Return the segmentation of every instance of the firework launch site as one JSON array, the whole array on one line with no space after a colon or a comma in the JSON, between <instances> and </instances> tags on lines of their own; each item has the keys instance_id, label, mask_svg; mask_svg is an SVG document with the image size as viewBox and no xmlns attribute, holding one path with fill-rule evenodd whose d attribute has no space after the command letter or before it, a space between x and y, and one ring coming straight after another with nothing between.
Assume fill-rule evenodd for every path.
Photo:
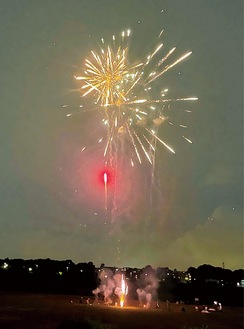
<instances>
[{"instance_id":1,"label":"firework launch site","mask_svg":"<svg viewBox=\"0 0 244 329\"><path fill-rule=\"evenodd\" d=\"M121 307L109 306L103 304L99 305L81 304L78 296L70 295L60 295L12 293L1 293L0 304L0 324L1 328L12 329L16 328L21 329L45 328L50 329L76 329L80 328L113 329L160 329L164 328L171 329L209 328L216 329L226 329L230 328L237 329L242 329L243 313L243 308L237 308L224 307L222 312L214 311L203 313L199 310L196 310L194 305L184 305L185 311L182 311L182 305L174 303L170 303L170 309L166 302L160 302L158 309L155 305L148 309L139 306L135 301L130 301L130 306Z\"/></svg>"},{"instance_id":2,"label":"firework launch site","mask_svg":"<svg viewBox=\"0 0 244 329\"><path fill-rule=\"evenodd\" d=\"M192 267L183 272L163 267L153 268L149 265L142 269L128 268L106 267L103 263L98 269L91 262L75 264L71 260L61 261L56 261L48 259L28 260L17 259L13 260L6 259L1 261L0 270L1 283L0 288L0 328L37 328L64 329L71 328L124 329L136 328L153 329L166 328L170 329L211 328L215 329L242 328L243 314L242 302L243 290L243 270L233 271L208 265L202 265L197 268Z\"/></svg>"}]
</instances>

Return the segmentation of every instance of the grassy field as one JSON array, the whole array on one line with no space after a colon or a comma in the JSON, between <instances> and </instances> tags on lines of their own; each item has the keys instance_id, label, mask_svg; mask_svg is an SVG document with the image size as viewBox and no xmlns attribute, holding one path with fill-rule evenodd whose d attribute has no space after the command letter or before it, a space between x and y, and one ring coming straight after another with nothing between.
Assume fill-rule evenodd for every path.
<instances>
[{"instance_id":1,"label":"grassy field","mask_svg":"<svg viewBox=\"0 0 244 329\"><path fill-rule=\"evenodd\" d=\"M239 308L223 308L223 312L216 312L207 314L195 311L194 306L190 305L185 305L185 312L181 312L182 305L171 304L168 311L166 303L160 303L160 308L156 308L154 303L150 309L139 308L137 301L128 302L128 306L121 308L112 306L79 304L79 296L28 294L0 293L0 329L84 329L88 328L101 329L176 329L239 329L243 328L243 309ZM89 326L84 323L90 322Z\"/></svg>"}]
</instances>

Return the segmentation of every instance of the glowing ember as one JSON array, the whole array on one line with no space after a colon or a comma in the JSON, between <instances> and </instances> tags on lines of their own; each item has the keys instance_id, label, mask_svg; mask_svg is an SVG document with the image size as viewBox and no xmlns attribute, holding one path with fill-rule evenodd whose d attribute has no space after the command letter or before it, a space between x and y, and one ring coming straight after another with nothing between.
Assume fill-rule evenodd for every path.
<instances>
[{"instance_id":1,"label":"glowing ember","mask_svg":"<svg viewBox=\"0 0 244 329\"><path fill-rule=\"evenodd\" d=\"M107 185L108 179L108 175L106 172L103 174L104 186L105 200L105 209L107 212Z\"/></svg>"},{"instance_id":2,"label":"glowing ember","mask_svg":"<svg viewBox=\"0 0 244 329\"><path fill-rule=\"evenodd\" d=\"M106 171L103 176L104 180L104 183L106 186L108 178Z\"/></svg>"}]
</instances>

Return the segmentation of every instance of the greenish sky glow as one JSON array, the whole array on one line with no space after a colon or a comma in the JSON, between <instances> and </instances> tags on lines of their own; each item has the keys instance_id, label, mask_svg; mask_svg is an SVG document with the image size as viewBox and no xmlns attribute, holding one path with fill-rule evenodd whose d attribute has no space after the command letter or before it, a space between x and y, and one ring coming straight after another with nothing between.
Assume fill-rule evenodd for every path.
<instances>
[{"instance_id":1,"label":"greenish sky glow","mask_svg":"<svg viewBox=\"0 0 244 329\"><path fill-rule=\"evenodd\" d=\"M215 0L66 0L13 0L1 2L0 23L0 106L1 110L0 151L0 258L36 258L71 259L75 262L91 261L95 264L142 267L148 264L155 266L167 266L181 270L206 263L233 269L243 268L243 0ZM200 99L195 103L172 104L170 119L188 126L187 130L174 126L163 124L159 133L176 151L175 155L158 145L154 188L150 195L147 184L150 174L150 167L144 164L126 168L117 199L120 213L111 224L110 219L113 207L109 185L108 190L110 200L107 220L104 208L104 190L96 182L97 173L103 168L102 150L98 140L105 132L99 112L95 111L89 98L83 99L77 89L79 85L73 75L81 73L83 64L91 49L99 49L100 38L108 40L128 28L132 29L129 57L135 62L143 60L157 44L159 32L164 29L163 44L168 50L175 46L179 55L193 50L191 57L165 74L160 82L160 88L169 88L172 97L196 96ZM82 113L80 105L85 105L92 110ZM194 144L187 143L181 135L189 137ZM182 112L188 108L192 113Z\"/></svg>"}]
</instances>

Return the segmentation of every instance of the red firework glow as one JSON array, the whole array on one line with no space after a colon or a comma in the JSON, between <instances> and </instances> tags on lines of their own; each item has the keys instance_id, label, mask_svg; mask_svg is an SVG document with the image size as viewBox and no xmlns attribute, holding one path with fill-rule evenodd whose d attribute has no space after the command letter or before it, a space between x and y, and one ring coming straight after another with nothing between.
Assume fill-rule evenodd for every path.
<instances>
[{"instance_id":1,"label":"red firework glow","mask_svg":"<svg viewBox=\"0 0 244 329\"><path fill-rule=\"evenodd\" d=\"M99 172L99 184L101 184L104 188L104 185L110 185L112 183L113 179L113 174L111 169L107 168L103 169L103 170Z\"/></svg>"},{"instance_id":2,"label":"red firework glow","mask_svg":"<svg viewBox=\"0 0 244 329\"><path fill-rule=\"evenodd\" d=\"M108 177L106 171L104 174L104 182L105 186L107 183L107 179Z\"/></svg>"},{"instance_id":3,"label":"red firework glow","mask_svg":"<svg viewBox=\"0 0 244 329\"><path fill-rule=\"evenodd\" d=\"M109 181L110 175L108 171L106 171L108 170L104 171L102 175L104 186L105 202L105 209L107 213L108 201L108 197L107 184Z\"/></svg>"}]
</instances>

